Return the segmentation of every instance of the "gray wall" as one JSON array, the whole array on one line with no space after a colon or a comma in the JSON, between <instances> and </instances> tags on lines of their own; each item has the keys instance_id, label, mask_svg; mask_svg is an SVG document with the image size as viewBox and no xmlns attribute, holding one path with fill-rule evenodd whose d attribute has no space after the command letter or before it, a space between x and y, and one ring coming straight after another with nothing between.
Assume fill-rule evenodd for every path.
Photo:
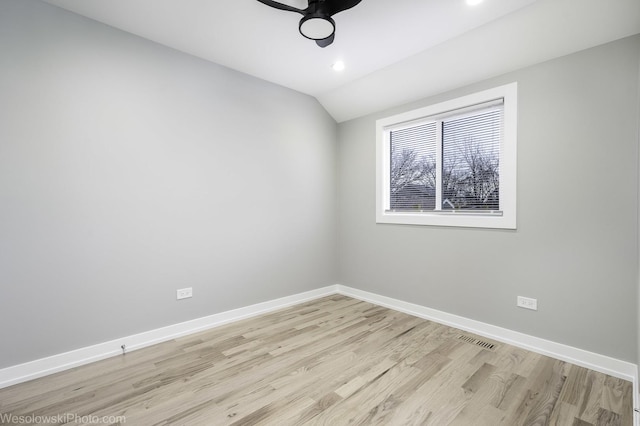
<instances>
[{"instance_id":1,"label":"gray wall","mask_svg":"<svg viewBox=\"0 0 640 426\"><path fill-rule=\"evenodd\" d=\"M398 108L340 124L338 132L339 279L342 284L425 306L636 363L638 260L638 90L640 37L635 36L525 69ZM518 230L512 231L375 224L375 119L515 81L519 83L518 194ZM516 295L538 298L538 312L515 308Z\"/></svg>"},{"instance_id":2,"label":"gray wall","mask_svg":"<svg viewBox=\"0 0 640 426\"><path fill-rule=\"evenodd\" d=\"M195 58L33 0L1 0L0 5L0 319L0 368L147 330L336 283L335 266L335 183L336 125L315 99ZM176 302L175 289L193 286L194 299Z\"/></svg>"}]
</instances>

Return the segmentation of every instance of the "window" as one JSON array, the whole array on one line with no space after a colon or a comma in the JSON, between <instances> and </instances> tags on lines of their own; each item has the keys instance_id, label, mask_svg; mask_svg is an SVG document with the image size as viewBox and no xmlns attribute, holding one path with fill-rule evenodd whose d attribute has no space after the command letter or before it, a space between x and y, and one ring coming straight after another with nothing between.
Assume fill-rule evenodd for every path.
<instances>
[{"instance_id":1,"label":"window","mask_svg":"<svg viewBox=\"0 0 640 426\"><path fill-rule=\"evenodd\" d=\"M377 121L377 223L497 228L516 229L516 181L517 83L507 85L383 119Z\"/></svg>"}]
</instances>

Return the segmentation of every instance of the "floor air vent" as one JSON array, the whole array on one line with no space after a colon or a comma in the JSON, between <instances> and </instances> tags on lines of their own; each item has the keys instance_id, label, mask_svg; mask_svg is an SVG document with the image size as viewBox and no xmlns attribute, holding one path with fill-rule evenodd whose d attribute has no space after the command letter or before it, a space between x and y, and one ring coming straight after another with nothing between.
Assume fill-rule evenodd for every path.
<instances>
[{"instance_id":1,"label":"floor air vent","mask_svg":"<svg viewBox=\"0 0 640 426\"><path fill-rule=\"evenodd\" d=\"M474 338L469 336L464 335L460 335L459 334L458 339L470 344L476 345L481 347L485 349L493 351L496 347L496 345L492 343Z\"/></svg>"}]
</instances>

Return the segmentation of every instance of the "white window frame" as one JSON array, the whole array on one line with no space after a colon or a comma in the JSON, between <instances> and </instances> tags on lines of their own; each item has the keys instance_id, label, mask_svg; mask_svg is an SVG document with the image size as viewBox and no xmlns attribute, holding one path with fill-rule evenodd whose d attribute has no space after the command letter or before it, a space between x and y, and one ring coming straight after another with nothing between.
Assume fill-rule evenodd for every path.
<instances>
[{"instance_id":1,"label":"white window frame","mask_svg":"<svg viewBox=\"0 0 640 426\"><path fill-rule=\"evenodd\" d=\"M381 119L376 121L376 223L420 225L485 228L516 229L517 122L517 82L509 84L407 112ZM499 180L500 188L500 212L483 212L443 210L435 211L390 211L390 166L391 144L390 137L391 131L411 123L412 125L467 108L503 98L503 132L501 141L499 158L500 172Z\"/></svg>"}]
</instances>

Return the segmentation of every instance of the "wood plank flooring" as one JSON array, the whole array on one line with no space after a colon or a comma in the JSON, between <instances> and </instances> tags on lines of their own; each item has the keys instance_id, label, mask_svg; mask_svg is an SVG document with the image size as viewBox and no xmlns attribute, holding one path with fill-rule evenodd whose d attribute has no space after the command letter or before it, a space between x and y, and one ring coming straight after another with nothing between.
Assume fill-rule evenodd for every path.
<instances>
[{"instance_id":1,"label":"wood plank flooring","mask_svg":"<svg viewBox=\"0 0 640 426\"><path fill-rule=\"evenodd\" d=\"M336 295L221 327L0 390L0 424L71 424L180 425L355 425L511 426L556 425L577 426L632 425L632 383L570 364L361 301Z\"/></svg>"}]
</instances>

